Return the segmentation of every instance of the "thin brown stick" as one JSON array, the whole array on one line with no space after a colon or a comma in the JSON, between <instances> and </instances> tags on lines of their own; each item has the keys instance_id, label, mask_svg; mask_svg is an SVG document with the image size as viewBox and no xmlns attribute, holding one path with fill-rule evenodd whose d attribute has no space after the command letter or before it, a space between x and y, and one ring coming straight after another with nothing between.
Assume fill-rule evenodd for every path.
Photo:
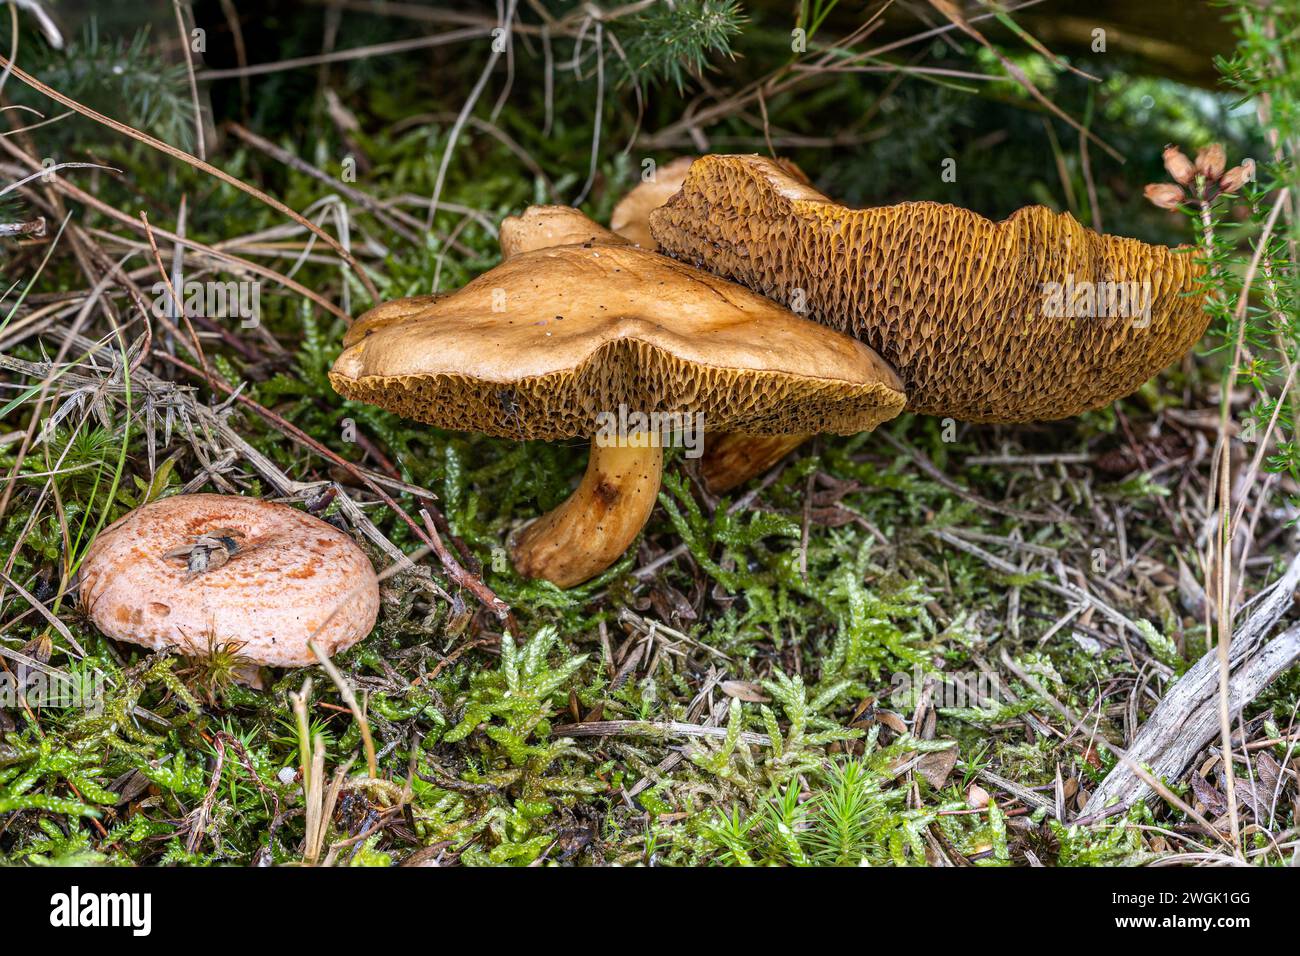
<instances>
[{"instance_id":1,"label":"thin brown stick","mask_svg":"<svg viewBox=\"0 0 1300 956\"><path fill-rule=\"evenodd\" d=\"M490 35L490 27L477 27L457 30L435 35L396 41L265 63L252 64L236 68L204 70L198 75L199 79L206 81L254 76L331 63L352 61L377 56L446 45Z\"/></svg>"},{"instance_id":2,"label":"thin brown stick","mask_svg":"<svg viewBox=\"0 0 1300 956\"><path fill-rule=\"evenodd\" d=\"M202 111L195 74L193 54L188 38L181 0L173 0L173 4L180 42L185 58L187 76L194 113L196 143L199 159L206 162L206 146Z\"/></svg>"}]
</instances>

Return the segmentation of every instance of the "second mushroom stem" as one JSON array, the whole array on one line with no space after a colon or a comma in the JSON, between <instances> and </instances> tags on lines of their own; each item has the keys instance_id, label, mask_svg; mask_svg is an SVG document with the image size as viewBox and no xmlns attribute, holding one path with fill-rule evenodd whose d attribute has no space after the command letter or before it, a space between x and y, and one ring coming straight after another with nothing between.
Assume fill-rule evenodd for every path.
<instances>
[{"instance_id":1,"label":"second mushroom stem","mask_svg":"<svg viewBox=\"0 0 1300 956\"><path fill-rule=\"evenodd\" d=\"M706 449L701 465L701 475L709 491L715 494L722 494L735 488L772 467L787 454L812 437L808 434L765 436L749 436L734 432L706 436Z\"/></svg>"},{"instance_id":2,"label":"second mushroom stem","mask_svg":"<svg viewBox=\"0 0 1300 956\"><path fill-rule=\"evenodd\" d=\"M565 589L595 577L619 559L640 533L655 505L661 482L663 453L656 434L642 432L626 436L618 446L605 446L593 441L586 473L577 488L565 501L524 528L516 537L511 548L514 566L523 576L545 579Z\"/></svg>"}]
</instances>

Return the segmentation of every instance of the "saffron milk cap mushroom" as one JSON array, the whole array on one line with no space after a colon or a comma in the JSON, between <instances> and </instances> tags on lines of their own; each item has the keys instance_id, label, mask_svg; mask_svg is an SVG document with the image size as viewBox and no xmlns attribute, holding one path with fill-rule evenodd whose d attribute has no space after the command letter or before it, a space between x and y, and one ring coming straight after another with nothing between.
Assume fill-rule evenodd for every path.
<instances>
[{"instance_id":1,"label":"saffron milk cap mushroom","mask_svg":"<svg viewBox=\"0 0 1300 956\"><path fill-rule=\"evenodd\" d=\"M254 664L282 667L306 666L317 662L308 642L314 640L326 655L338 654L369 634L376 620L380 603L378 579L366 554L345 534L322 520L288 506L234 495L190 494L160 499L133 510L98 534L80 567L80 601L96 626L108 637L158 650L171 647L188 656L204 657L215 648L227 647Z\"/></svg>"},{"instance_id":2,"label":"saffron milk cap mushroom","mask_svg":"<svg viewBox=\"0 0 1300 956\"><path fill-rule=\"evenodd\" d=\"M590 579L616 561L636 538L654 506L661 479L664 422L725 428L753 436L806 430L851 433L870 429L900 412L905 400L896 374L868 346L807 320L740 286L626 243L591 241L518 253L464 287L397 322L385 325L344 349L329 376L341 394L435 426L521 440L593 439L586 475L569 499L522 530L510 544L515 567L521 574L568 587Z\"/></svg>"},{"instance_id":3,"label":"saffron milk cap mushroom","mask_svg":"<svg viewBox=\"0 0 1300 956\"><path fill-rule=\"evenodd\" d=\"M1024 208L1000 223L954 206L924 201L857 210L832 202L780 162L757 156L711 155L692 163L680 192L650 214L651 231L662 252L787 303L811 319L847 332L873 347L897 370L908 394L907 410L977 423L1012 423L1060 419L1100 407L1128 394L1186 353L1204 333L1208 320L1198 279L1203 270L1189 248L1173 249L1095 232L1041 206ZM726 435L712 441L701 470L711 490L721 493L764 470L808 436L791 435L761 447Z\"/></svg>"}]
</instances>

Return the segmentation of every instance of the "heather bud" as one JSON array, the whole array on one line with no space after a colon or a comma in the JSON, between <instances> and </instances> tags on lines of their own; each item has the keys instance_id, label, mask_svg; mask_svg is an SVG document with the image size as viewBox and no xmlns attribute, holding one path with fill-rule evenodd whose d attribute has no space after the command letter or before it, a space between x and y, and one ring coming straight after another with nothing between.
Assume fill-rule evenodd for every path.
<instances>
[{"instance_id":1,"label":"heather bud","mask_svg":"<svg viewBox=\"0 0 1300 956\"><path fill-rule=\"evenodd\" d=\"M1184 192L1181 187L1173 184L1160 183L1147 185L1144 190L1144 194L1148 200L1158 207L1164 209L1177 209L1184 199Z\"/></svg>"},{"instance_id":2,"label":"heather bud","mask_svg":"<svg viewBox=\"0 0 1300 956\"><path fill-rule=\"evenodd\" d=\"M1220 187L1223 193L1235 193L1247 183L1255 180L1255 162L1251 159L1245 159L1243 163L1228 170L1220 180Z\"/></svg>"},{"instance_id":3,"label":"heather bud","mask_svg":"<svg viewBox=\"0 0 1300 956\"><path fill-rule=\"evenodd\" d=\"M1218 144L1210 144L1199 151L1196 158L1195 165L1196 172L1210 182L1215 182L1223 175L1226 164L1226 157L1222 146Z\"/></svg>"},{"instance_id":4,"label":"heather bud","mask_svg":"<svg viewBox=\"0 0 1300 956\"><path fill-rule=\"evenodd\" d=\"M1163 160L1165 169L1174 180L1184 185L1190 185L1194 180L1196 173L1195 167L1185 154L1176 146L1170 145L1163 150Z\"/></svg>"}]
</instances>

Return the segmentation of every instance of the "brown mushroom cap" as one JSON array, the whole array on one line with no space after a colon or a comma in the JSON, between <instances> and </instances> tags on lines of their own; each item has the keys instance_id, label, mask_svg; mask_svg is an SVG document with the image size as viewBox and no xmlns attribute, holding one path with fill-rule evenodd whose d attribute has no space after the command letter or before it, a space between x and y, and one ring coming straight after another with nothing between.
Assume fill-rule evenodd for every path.
<instances>
[{"instance_id":1,"label":"brown mushroom cap","mask_svg":"<svg viewBox=\"0 0 1300 956\"><path fill-rule=\"evenodd\" d=\"M589 243L542 249L516 255L460 290L375 331L344 350L329 375L339 393L429 424L521 440L590 437L598 432L600 412L615 412L621 405L638 412L704 412L706 426L757 434L815 431L850 433L867 430L897 414L905 401L896 375L872 350L848 337L820 327L735 284L630 245Z\"/></svg>"},{"instance_id":2,"label":"brown mushroom cap","mask_svg":"<svg viewBox=\"0 0 1300 956\"><path fill-rule=\"evenodd\" d=\"M649 251L655 251L657 246L651 235L649 225L649 214L667 201L681 188L694 157L688 156L676 158L656 169L652 180L644 181L628 192L613 209L610 220L610 228L617 234Z\"/></svg>"},{"instance_id":3,"label":"brown mushroom cap","mask_svg":"<svg viewBox=\"0 0 1300 956\"><path fill-rule=\"evenodd\" d=\"M573 207L553 205L536 205L528 207L522 215L506 217L500 228L499 241L503 259L544 248L584 243L623 244L626 240L596 223Z\"/></svg>"},{"instance_id":4,"label":"brown mushroom cap","mask_svg":"<svg viewBox=\"0 0 1300 956\"><path fill-rule=\"evenodd\" d=\"M804 301L809 318L849 332L876 349L898 370L907 390L909 410L977 422L1015 422L1066 418L1128 394L1186 352L1202 336L1208 321L1196 281L1202 270L1191 253L1095 233L1064 214L1029 206L999 224L955 206L923 202L860 210L845 208L791 177L778 163L756 156L707 156L692 164L681 192L650 216L652 233L664 252L785 302ZM1048 284L1149 283L1150 323L1136 323L1129 317L1066 318L1044 314Z\"/></svg>"},{"instance_id":5,"label":"brown mushroom cap","mask_svg":"<svg viewBox=\"0 0 1300 956\"><path fill-rule=\"evenodd\" d=\"M81 567L81 602L98 628L109 637L155 649L174 647L188 656L205 656L215 647L237 647L237 653L258 664L285 667L317 663L307 641L313 639L330 655L343 651L365 637L373 627L379 610L378 579L367 556L348 536L327 523L289 506L234 495L192 494L160 499L132 511L97 535ZM193 545L203 535L225 535L237 549L221 564L212 560L208 570L190 571L186 556L166 557L169 551Z\"/></svg>"},{"instance_id":6,"label":"brown mushroom cap","mask_svg":"<svg viewBox=\"0 0 1300 956\"><path fill-rule=\"evenodd\" d=\"M346 346L358 341L382 327L394 324L419 312L429 305L446 296L445 292L397 299L382 303L370 309L355 321L344 334L343 343Z\"/></svg>"}]
</instances>

